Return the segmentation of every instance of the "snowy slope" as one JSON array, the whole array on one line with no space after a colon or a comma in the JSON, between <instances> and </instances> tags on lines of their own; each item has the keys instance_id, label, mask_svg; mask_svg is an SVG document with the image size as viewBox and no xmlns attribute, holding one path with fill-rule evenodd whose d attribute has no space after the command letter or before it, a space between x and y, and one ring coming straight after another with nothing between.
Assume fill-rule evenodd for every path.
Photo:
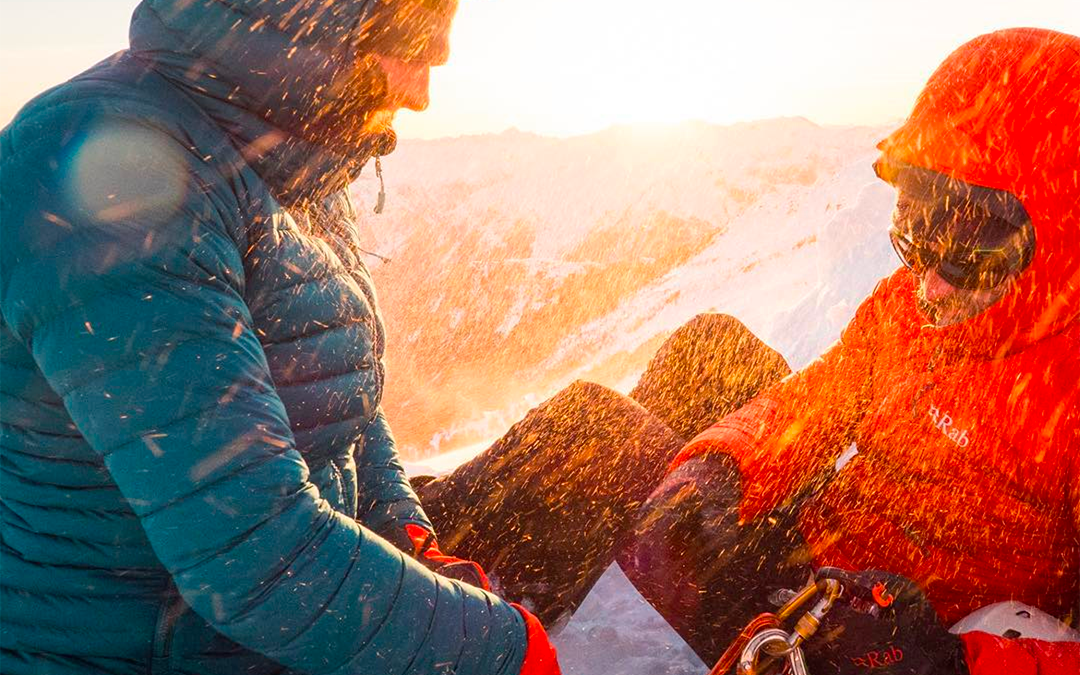
<instances>
[{"instance_id":1,"label":"snowy slope","mask_svg":"<svg viewBox=\"0 0 1080 675\"><path fill-rule=\"evenodd\" d=\"M730 232L685 264L623 303L620 309L568 336L546 367L555 368L572 354L589 353L592 359L630 350L656 336L668 334L700 312L716 311L733 314L798 367L817 354L839 330L875 281L896 266L886 232L895 192L872 175L871 154L860 156L833 177L809 187L791 186L745 212L731 224ZM571 377L587 372L587 368L571 372ZM828 313L828 326L817 324Z\"/></svg>"},{"instance_id":2,"label":"snowy slope","mask_svg":"<svg viewBox=\"0 0 1080 675\"><path fill-rule=\"evenodd\" d=\"M556 259L605 218L631 211L659 208L684 216L720 223L739 208L740 202L768 192L771 184L787 181L813 182L819 174L832 171L854 152L865 152L882 133L878 128L825 128L799 117L723 126L695 122L646 132L629 127L616 127L599 133L559 140L510 130L501 134L402 143L398 150L384 160L391 213L376 228L391 255L399 238L415 224L415 214L434 211L445 224L460 219L475 221L480 208L539 223L547 234L535 242L531 254L538 259ZM358 190L375 190L371 176L362 179Z\"/></svg>"},{"instance_id":3,"label":"snowy slope","mask_svg":"<svg viewBox=\"0 0 1080 675\"><path fill-rule=\"evenodd\" d=\"M889 186L877 180L872 180L861 188L853 205L838 212L818 233L819 248L815 256L816 278L813 289L794 306L774 316L767 341L783 354L793 368L798 369L811 361L839 336L840 332L852 317L860 301L871 293L877 280L888 274L900 264L885 232L896 192Z\"/></svg>"}]
</instances>

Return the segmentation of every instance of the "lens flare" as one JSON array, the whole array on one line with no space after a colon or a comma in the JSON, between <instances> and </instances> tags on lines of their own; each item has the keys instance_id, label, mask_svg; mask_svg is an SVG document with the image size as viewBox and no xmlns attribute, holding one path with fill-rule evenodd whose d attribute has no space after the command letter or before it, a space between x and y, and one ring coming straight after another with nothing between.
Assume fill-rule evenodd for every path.
<instances>
[{"instance_id":1,"label":"lens flare","mask_svg":"<svg viewBox=\"0 0 1080 675\"><path fill-rule=\"evenodd\" d=\"M167 220L179 207L187 190L188 174L180 146L162 133L141 126L117 124L99 128L91 133L72 156L67 189L72 203L99 223L113 225L127 225L142 229Z\"/></svg>"}]
</instances>

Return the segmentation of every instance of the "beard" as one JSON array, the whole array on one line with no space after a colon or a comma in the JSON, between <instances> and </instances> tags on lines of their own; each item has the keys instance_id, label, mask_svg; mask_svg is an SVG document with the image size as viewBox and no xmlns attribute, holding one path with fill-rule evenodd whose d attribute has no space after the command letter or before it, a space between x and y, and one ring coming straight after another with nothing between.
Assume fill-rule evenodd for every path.
<instances>
[{"instance_id":1,"label":"beard","mask_svg":"<svg viewBox=\"0 0 1080 675\"><path fill-rule=\"evenodd\" d=\"M977 291L958 290L936 301L926 299L924 289L920 286L916 293L916 301L918 309L929 322L937 327L951 326L973 318L984 312L1002 299L1012 286L1011 278L993 289Z\"/></svg>"},{"instance_id":2,"label":"beard","mask_svg":"<svg viewBox=\"0 0 1080 675\"><path fill-rule=\"evenodd\" d=\"M328 148L338 155L360 163L372 155L387 155L396 148L396 135L392 128L393 112L387 107L390 99L386 74L372 56L365 56L355 63L344 65L329 87L316 98L297 133L301 138Z\"/></svg>"},{"instance_id":3,"label":"beard","mask_svg":"<svg viewBox=\"0 0 1080 675\"><path fill-rule=\"evenodd\" d=\"M303 116L294 123L280 126L284 134L276 142L288 142L289 137L325 148L333 159L333 168L318 159L298 168L276 196L285 203L296 203L344 188L356 179L366 161L373 156L386 155L395 150L397 137L392 128L393 112L387 109L388 96L385 75L372 59L363 59L354 65L341 68L332 85L319 92Z\"/></svg>"},{"instance_id":4,"label":"beard","mask_svg":"<svg viewBox=\"0 0 1080 675\"><path fill-rule=\"evenodd\" d=\"M917 307L930 323L939 328L957 324L981 312L983 308L975 306L969 299L960 294L953 295L937 301L928 301L921 291L916 294Z\"/></svg>"},{"instance_id":5,"label":"beard","mask_svg":"<svg viewBox=\"0 0 1080 675\"><path fill-rule=\"evenodd\" d=\"M933 303L927 300L919 293L916 298L917 305L920 312L930 323L936 326L940 325L939 323L941 315L941 307L940 303Z\"/></svg>"}]
</instances>

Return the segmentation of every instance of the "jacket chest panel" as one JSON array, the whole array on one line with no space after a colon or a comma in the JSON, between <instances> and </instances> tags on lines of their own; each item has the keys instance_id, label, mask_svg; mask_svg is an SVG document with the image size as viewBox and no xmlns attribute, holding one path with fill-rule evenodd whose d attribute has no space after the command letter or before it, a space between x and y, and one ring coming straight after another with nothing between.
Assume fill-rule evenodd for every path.
<instances>
[{"instance_id":1,"label":"jacket chest panel","mask_svg":"<svg viewBox=\"0 0 1080 675\"><path fill-rule=\"evenodd\" d=\"M350 271L335 250L322 239L302 232L287 212L278 209L262 219L245 259L246 285L245 298L279 395L286 408L299 450L310 460L314 451L321 456L345 456L351 452L351 446L381 400L383 373L381 358L383 339L373 292L365 274Z\"/></svg>"},{"instance_id":2,"label":"jacket chest panel","mask_svg":"<svg viewBox=\"0 0 1080 675\"><path fill-rule=\"evenodd\" d=\"M323 240L300 231L291 217L282 210L263 220L261 228L245 258L247 280L246 301L263 342L277 343L317 332L325 327L359 323L367 324L375 339L376 324L372 290L361 285L363 277L350 271L335 250Z\"/></svg>"},{"instance_id":3,"label":"jacket chest panel","mask_svg":"<svg viewBox=\"0 0 1080 675\"><path fill-rule=\"evenodd\" d=\"M867 413L860 424L857 444L864 453L878 454L885 463L916 475L925 476L940 472L955 479L976 474L990 479L1013 498L1032 503L1060 502L1061 468L1055 440L1039 436L1037 416L1046 414L1046 392L1039 383L1044 377L1033 370L1033 361L1040 361L1037 354L1025 354L994 361L957 356L949 357L916 340L901 347L883 350L875 360L873 393Z\"/></svg>"}]
</instances>

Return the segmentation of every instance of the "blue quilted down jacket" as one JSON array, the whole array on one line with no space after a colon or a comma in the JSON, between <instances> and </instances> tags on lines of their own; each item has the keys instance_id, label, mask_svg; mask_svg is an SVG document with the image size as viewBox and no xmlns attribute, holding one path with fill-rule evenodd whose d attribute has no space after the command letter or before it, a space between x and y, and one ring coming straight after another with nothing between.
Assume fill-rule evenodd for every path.
<instances>
[{"instance_id":1,"label":"blue quilted down jacket","mask_svg":"<svg viewBox=\"0 0 1080 675\"><path fill-rule=\"evenodd\" d=\"M338 2L337 24L312 22L303 41L277 30L259 11L317 15L321 3L238 0L145 0L133 17L130 48L30 102L0 136L3 184L0 193L0 425L0 669L5 673L196 673L517 674L527 645L524 624L516 609L491 594L431 573L405 553L404 524L430 525L401 468L381 403L384 335L370 276L359 258L345 186L366 157L342 156L285 131L319 86L328 30L355 25L374 2Z\"/></svg>"}]
</instances>

